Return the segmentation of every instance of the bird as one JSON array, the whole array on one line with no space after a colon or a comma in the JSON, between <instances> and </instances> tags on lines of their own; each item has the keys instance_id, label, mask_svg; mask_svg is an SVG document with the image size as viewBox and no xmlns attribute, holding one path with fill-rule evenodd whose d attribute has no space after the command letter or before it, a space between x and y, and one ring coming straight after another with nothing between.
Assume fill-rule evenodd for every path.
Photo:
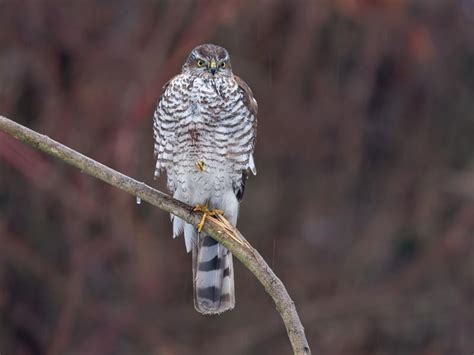
<instances>
[{"instance_id":1,"label":"bird","mask_svg":"<svg viewBox=\"0 0 474 355\"><path fill-rule=\"evenodd\" d=\"M187 253L192 252L193 298L195 310L203 314L219 314L235 307L234 272L232 254L223 246L202 231L207 216L223 215L232 225L236 226L240 203L243 197L248 176L257 173L253 155L256 146L258 105L249 86L238 76L233 73L229 53L225 48L212 44L203 44L193 48L182 67L182 71L165 84L154 114L153 124L154 150L156 159L155 178L159 177L162 172L166 173L168 187L174 198L195 207L194 211L202 212L202 219L196 227L172 215L173 238L183 234Z\"/></svg>"}]
</instances>

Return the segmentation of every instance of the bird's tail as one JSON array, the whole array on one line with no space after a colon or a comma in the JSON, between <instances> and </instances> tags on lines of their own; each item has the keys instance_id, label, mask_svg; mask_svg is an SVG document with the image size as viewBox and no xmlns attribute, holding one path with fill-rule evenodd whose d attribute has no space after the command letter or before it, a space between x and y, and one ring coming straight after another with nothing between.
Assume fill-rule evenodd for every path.
<instances>
[{"instance_id":1,"label":"bird's tail","mask_svg":"<svg viewBox=\"0 0 474 355\"><path fill-rule=\"evenodd\" d=\"M228 250L213 239L198 232L198 236L193 244L192 254L193 264L193 273L194 305L196 310L203 314L218 314L231 309L235 307L234 276L232 255Z\"/></svg>"}]
</instances>

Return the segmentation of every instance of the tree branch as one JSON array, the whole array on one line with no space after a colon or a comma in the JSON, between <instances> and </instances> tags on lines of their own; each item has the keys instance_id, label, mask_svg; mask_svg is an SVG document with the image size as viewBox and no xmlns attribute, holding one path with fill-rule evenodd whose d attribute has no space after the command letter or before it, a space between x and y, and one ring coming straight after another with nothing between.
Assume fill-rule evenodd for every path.
<instances>
[{"instance_id":1,"label":"tree branch","mask_svg":"<svg viewBox=\"0 0 474 355\"><path fill-rule=\"evenodd\" d=\"M57 158L100 180L140 198L145 201L165 211L173 214L194 225L199 223L201 216L200 212L193 212L193 208L141 182L137 181L77 152L76 151L45 136L16 123L0 115L0 130L20 141ZM207 218L203 230L223 245L249 269L261 283L267 292L273 299L285 325L293 350L295 354L310 354L311 352L305 336L304 329L298 316L295 306L282 282L274 273L262 257L248 242L237 229L221 216L215 218L211 217Z\"/></svg>"}]
</instances>

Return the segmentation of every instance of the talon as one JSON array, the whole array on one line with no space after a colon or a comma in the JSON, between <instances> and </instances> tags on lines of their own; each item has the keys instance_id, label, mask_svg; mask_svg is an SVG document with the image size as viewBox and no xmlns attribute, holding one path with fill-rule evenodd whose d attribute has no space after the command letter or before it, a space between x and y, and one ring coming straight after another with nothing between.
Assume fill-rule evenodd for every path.
<instances>
[{"instance_id":1,"label":"talon","mask_svg":"<svg viewBox=\"0 0 474 355\"><path fill-rule=\"evenodd\" d=\"M219 209L215 209L210 211L209 211L208 215L213 216L219 215L223 215L224 213L224 211Z\"/></svg>"},{"instance_id":2,"label":"talon","mask_svg":"<svg viewBox=\"0 0 474 355\"><path fill-rule=\"evenodd\" d=\"M201 212L205 213L209 212L208 206L207 202L206 205L201 206L200 204L196 204L194 208L193 209L194 212Z\"/></svg>"},{"instance_id":3,"label":"talon","mask_svg":"<svg viewBox=\"0 0 474 355\"><path fill-rule=\"evenodd\" d=\"M196 164L198 171L202 172L204 171L204 167L205 165L204 161L199 160L199 161L196 162Z\"/></svg>"},{"instance_id":4,"label":"talon","mask_svg":"<svg viewBox=\"0 0 474 355\"><path fill-rule=\"evenodd\" d=\"M201 220L197 226L197 229L199 233L201 232L205 221L207 216L207 213L203 213Z\"/></svg>"},{"instance_id":5,"label":"talon","mask_svg":"<svg viewBox=\"0 0 474 355\"><path fill-rule=\"evenodd\" d=\"M208 209L208 205L206 202L206 205L202 206L198 204L193 208L193 211L198 212L202 212L203 214L201 219L197 226L197 229L199 233L201 232L205 222L206 218L209 216L223 215L224 211L219 209L215 209L211 210Z\"/></svg>"}]
</instances>

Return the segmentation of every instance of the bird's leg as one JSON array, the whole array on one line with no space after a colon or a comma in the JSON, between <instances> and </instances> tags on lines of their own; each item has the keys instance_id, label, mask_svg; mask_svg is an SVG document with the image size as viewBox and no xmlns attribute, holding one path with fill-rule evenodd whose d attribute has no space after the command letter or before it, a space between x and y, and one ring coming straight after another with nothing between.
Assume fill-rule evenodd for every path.
<instances>
[{"instance_id":1,"label":"bird's leg","mask_svg":"<svg viewBox=\"0 0 474 355\"><path fill-rule=\"evenodd\" d=\"M203 206L202 206L198 204L194 207L193 211L199 212L203 213L202 217L198 225L197 226L198 232L201 232L206 219L209 216L223 215L224 211L219 209L215 209L211 210L208 209L208 205L207 203Z\"/></svg>"}]
</instances>

